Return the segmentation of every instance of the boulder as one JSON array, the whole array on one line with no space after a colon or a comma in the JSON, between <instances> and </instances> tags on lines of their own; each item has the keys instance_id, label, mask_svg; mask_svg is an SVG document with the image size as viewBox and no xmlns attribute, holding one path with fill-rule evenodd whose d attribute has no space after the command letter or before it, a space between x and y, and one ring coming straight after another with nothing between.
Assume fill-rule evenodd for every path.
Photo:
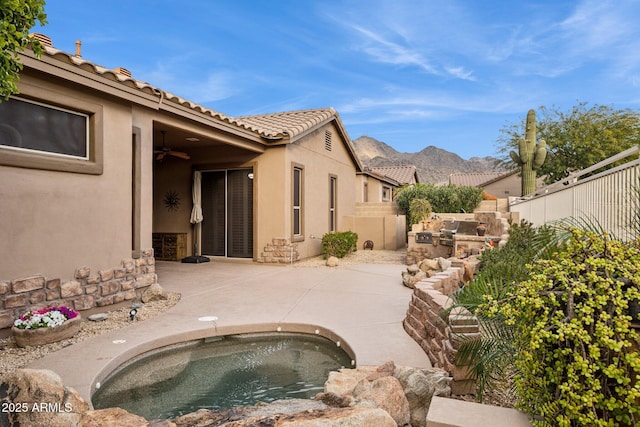
<instances>
[{"instance_id":1,"label":"boulder","mask_svg":"<svg viewBox=\"0 0 640 427\"><path fill-rule=\"evenodd\" d=\"M414 289L416 284L417 283L427 278L427 274L423 271L419 270L416 274L412 274L408 272L403 272L402 277L403 285L412 289Z\"/></svg>"},{"instance_id":2,"label":"boulder","mask_svg":"<svg viewBox=\"0 0 640 427\"><path fill-rule=\"evenodd\" d=\"M339 265L339 261L337 257L333 256L330 256L326 261L326 266L331 267L336 267Z\"/></svg>"},{"instance_id":3,"label":"boulder","mask_svg":"<svg viewBox=\"0 0 640 427\"><path fill-rule=\"evenodd\" d=\"M0 385L0 403L4 408L6 404L14 406L17 410L8 412L4 411L0 412L0 425L65 427L78 424L83 413L89 409L89 404L83 400L75 390L64 386L59 375L50 370L18 369L6 375Z\"/></svg>"},{"instance_id":4,"label":"boulder","mask_svg":"<svg viewBox=\"0 0 640 427\"><path fill-rule=\"evenodd\" d=\"M141 299L143 303L147 303L152 301L167 300L168 298L168 292L157 283L154 283L146 289L142 294Z\"/></svg>"},{"instance_id":5,"label":"boulder","mask_svg":"<svg viewBox=\"0 0 640 427\"><path fill-rule=\"evenodd\" d=\"M359 367L356 369L341 369L338 371L333 371L329 373L328 379L325 383L324 388L325 393L334 393L341 396L348 395L352 395L355 387L360 381L364 379L372 373L376 371L376 367L366 366L364 367Z\"/></svg>"},{"instance_id":6,"label":"boulder","mask_svg":"<svg viewBox=\"0 0 640 427\"><path fill-rule=\"evenodd\" d=\"M147 427L148 423L146 419L140 416L132 414L121 408L105 408L107 409L93 410L86 411L82 416L80 425L83 427L119 427L123 426L132 427Z\"/></svg>"},{"instance_id":7,"label":"boulder","mask_svg":"<svg viewBox=\"0 0 640 427\"><path fill-rule=\"evenodd\" d=\"M440 271L444 271L451 267L452 266L452 262L451 260L440 257L441 258L437 258L437 260Z\"/></svg>"},{"instance_id":8,"label":"boulder","mask_svg":"<svg viewBox=\"0 0 640 427\"><path fill-rule=\"evenodd\" d=\"M319 413L314 412L308 413L300 413L293 417L287 417L281 420L279 427L385 427L396 427L397 425L393 419L384 409L376 408L352 407L354 408L337 409L331 408ZM251 424L252 427L260 425L268 426L272 424Z\"/></svg>"},{"instance_id":9,"label":"boulder","mask_svg":"<svg viewBox=\"0 0 640 427\"><path fill-rule=\"evenodd\" d=\"M408 367L398 367L395 374L402 387L405 395L408 401L410 410L410 421L412 427L425 427L428 410L433 396L451 396L451 390L450 386L451 378L446 371L435 369L423 369Z\"/></svg>"},{"instance_id":10,"label":"boulder","mask_svg":"<svg viewBox=\"0 0 640 427\"><path fill-rule=\"evenodd\" d=\"M417 274L420 270L419 266L417 264L413 264L407 267L407 272L412 275L413 275Z\"/></svg>"},{"instance_id":11,"label":"boulder","mask_svg":"<svg viewBox=\"0 0 640 427\"><path fill-rule=\"evenodd\" d=\"M318 401L299 399L277 401L267 404L259 404L247 407L240 407L217 411L201 410L177 418L173 421L177 427L214 426L243 427L268 426L291 427L345 427L349 426L358 427L378 426L383 427L395 427L396 423L388 413L380 408L358 407L332 408Z\"/></svg>"},{"instance_id":12,"label":"boulder","mask_svg":"<svg viewBox=\"0 0 640 427\"><path fill-rule=\"evenodd\" d=\"M103 321L107 319L109 317L107 313L98 313L88 316L88 320L96 322Z\"/></svg>"},{"instance_id":13,"label":"boulder","mask_svg":"<svg viewBox=\"0 0 640 427\"><path fill-rule=\"evenodd\" d=\"M419 266L421 270L426 272L433 271L437 271L439 267L438 263L439 262L435 259L426 258L420 262Z\"/></svg>"},{"instance_id":14,"label":"boulder","mask_svg":"<svg viewBox=\"0 0 640 427\"><path fill-rule=\"evenodd\" d=\"M386 411L393 419L398 426L404 426L409 425L410 421L409 403L405 395L401 384L394 376L384 376L371 381L365 379L359 382L353 391L353 395L356 401L368 401L373 403L372 407L377 407Z\"/></svg>"},{"instance_id":15,"label":"boulder","mask_svg":"<svg viewBox=\"0 0 640 427\"><path fill-rule=\"evenodd\" d=\"M324 395L333 394L352 398L350 404L357 407L372 407L376 406L389 411L396 422L405 422L407 418L404 414L405 408L408 412L408 421L412 427L424 427L426 423L426 415L433 396L451 396L450 384L452 379L447 372L439 369L424 369L409 367L396 367L393 362L387 362L377 367L365 366L354 369L342 369L338 372L331 372L325 386L325 391ZM339 403L348 401L336 399ZM320 394L317 398L325 401ZM392 386L393 381L398 384ZM386 402L379 402L382 398Z\"/></svg>"}]
</instances>

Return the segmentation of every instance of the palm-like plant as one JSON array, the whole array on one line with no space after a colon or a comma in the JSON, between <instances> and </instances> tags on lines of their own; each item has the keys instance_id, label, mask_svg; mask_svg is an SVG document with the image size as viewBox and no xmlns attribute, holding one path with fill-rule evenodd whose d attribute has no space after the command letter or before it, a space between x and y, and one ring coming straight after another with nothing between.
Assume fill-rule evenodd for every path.
<instances>
[{"instance_id":1,"label":"palm-like plant","mask_svg":"<svg viewBox=\"0 0 640 427\"><path fill-rule=\"evenodd\" d=\"M499 301L509 298L512 289L528 275L527 265L539 258L550 256L559 246L565 237L561 227L535 227L524 221L519 224L511 224L509 240L506 245L483 253L479 273L471 283L463 287L452 296L453 304L450 309L457 307L463 307L476 316L482 333L479 337L459 337L462 341L457 354L457 365L468 366L472 376L476 381L476 391L478 399L482 401L485 392L492 389L496 384L502 384L504 379L513 367L515 353L513 329L501 316L484 312L483 307L489 299Z\"/></svg>"},{"instance_id":2,"label":"palm-like plant","mask_svg":"<svg viewBox=\"0 0 640 427\"><path fill-rule=\"evenodd\" d=\"M616 236L609 232L594 218L588 217L563 219L535 229L530 223L511 224L509 240L505 246L483 253L479 273L475 279L452 296L453 304L449 310L458 307L464 307L477 317L482 334L480 338L469 338L461 337L462 343L456 356L458 365L468 366L472 375L476 380L478 400L482 401L484 394L498 384L503 385L504 379L513 369L516 350L514 346L514 329L502 316L484 311L487 300L503 301L509 298L515 286L528 277L527 265L539 259L550 259L570 238L572 229L580 229L616 240L630 239L637 244L640 233L640 183L633 187L628 195L632 214L629 222L623 231L624 236Z\"/></svg>"}]
</instances>

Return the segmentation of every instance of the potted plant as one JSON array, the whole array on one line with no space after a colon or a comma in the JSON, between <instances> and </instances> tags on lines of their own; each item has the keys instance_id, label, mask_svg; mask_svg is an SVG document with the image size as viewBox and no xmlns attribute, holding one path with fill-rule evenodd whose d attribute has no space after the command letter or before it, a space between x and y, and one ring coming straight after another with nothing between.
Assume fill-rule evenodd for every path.
<instances>
[{"instance_id":1,"label":"potted plant","mask_svg":"<svg viewBox=\"0 0 640 427\"><path fill-rule=\"evenodd\" d=\"M73 336L80 330L81 324L81 317L78 312L68 307L62 306L51 306L38 310L32 310L24 314L19 319L15 319L12 331L17 346L21 347L41 345L56 342Z\"/></svg>"}]
</instances>

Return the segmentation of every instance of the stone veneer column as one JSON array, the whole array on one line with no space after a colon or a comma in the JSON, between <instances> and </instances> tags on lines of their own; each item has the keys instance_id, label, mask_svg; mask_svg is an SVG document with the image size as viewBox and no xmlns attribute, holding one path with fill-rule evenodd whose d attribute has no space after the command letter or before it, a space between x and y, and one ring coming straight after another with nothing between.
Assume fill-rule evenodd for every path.
<instances>
[{"instance_id":1,"label":"stone veneer column","mask_svg":"<svg viewBox=\"0 0 640 427\"><path fill-rule=\"evenodd\" d=\"M279 263L283 264L295 262L299 260L300 255L298 251L298 246L296 243L292 243L290 239L286 238L273 238L271 243L267 243L257 261L263 263Z\"/></svg>"}]
</instances>

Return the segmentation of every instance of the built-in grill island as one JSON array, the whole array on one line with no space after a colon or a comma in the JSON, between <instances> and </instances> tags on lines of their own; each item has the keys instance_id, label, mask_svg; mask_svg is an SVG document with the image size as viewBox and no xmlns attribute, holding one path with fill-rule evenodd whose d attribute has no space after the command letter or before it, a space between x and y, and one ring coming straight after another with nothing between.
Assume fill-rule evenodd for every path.
<instances>
[{"instance_id":1,"label":"built-in grill island","mask_svg":"<svg viewBox=\"0 0 640 427\"><path fill-rule=\"evenodd\" d=\"M426 258L450 257L465 258L479 253L482 249L492 246L497 246L499 242L508 232L508 217L503 219L500 212L482 212L470 217L442 219L433 219L427 222L415 225L409 234L407 256L407 263L410 264Z\"/></svg>"}]
</instances>

